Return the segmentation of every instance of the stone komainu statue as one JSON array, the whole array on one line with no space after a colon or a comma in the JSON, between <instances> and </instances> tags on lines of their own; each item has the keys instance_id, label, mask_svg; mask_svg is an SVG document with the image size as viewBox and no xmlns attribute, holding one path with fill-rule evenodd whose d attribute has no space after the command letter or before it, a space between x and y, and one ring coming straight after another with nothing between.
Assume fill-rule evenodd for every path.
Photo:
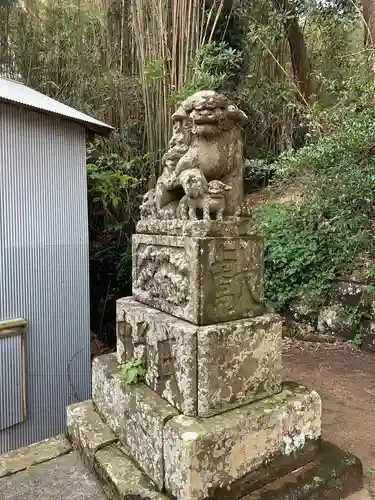
<instances>
[{"instance_id":1,"label":"stone komainu statue","mask_svg":"<svg viewBox=\"0 0 375 500\"><path fill-rule=\"evenodd\" d=\"M242 128L248 117L224 96L214 91L200 91L185 100L173 115L173 135L170 141L170 148L163 157L163 172L157 181L156 188L146 193L141 209L142 218L158 218L162 219L197 218L197 209L202 209L201 213L205 219L209 219L213 214L221 220L223 216L241 215L241 209L244 198L243 175L243 155ZM219 180L221 184L211 183ZM187 211L186 206L192 208Z\"/></svg>"}]
</instances>

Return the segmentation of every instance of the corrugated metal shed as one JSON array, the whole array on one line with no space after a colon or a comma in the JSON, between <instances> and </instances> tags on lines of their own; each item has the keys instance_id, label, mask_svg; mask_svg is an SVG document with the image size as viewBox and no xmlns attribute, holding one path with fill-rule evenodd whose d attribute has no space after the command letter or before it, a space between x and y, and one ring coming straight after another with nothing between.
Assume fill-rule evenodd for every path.
<instances>
[{"instance_id":1,"label":"corrugated metal shed","mask_svg":"<svg viewBox=\"0 0 375 500\"><path fill-rule=\"evenodd\" d=\"M0 454L64 432L66 427L66 406L76 401L90 398L91 386L89 295L89 253L86 154L86 129L102 134L108 134L112 128L18 83L0 79ZM23 332L1 331L1 326L17 323L21 317L27 326Z\"/></svg>"},{"instance_id":2,"label":"corrugated metal shed","mask_svg":"<svg viewBox=\"0 0 375 500\"><path fill-rule=\"evenodd\" d=\"M96 133L103 135L108 135L113 129L112 127L87 115L61 103L30 88L20 83L6 79L0 79L0 102L6 102L21 105L28 108L51 115L60 117L81 124L86 128Z\"/></svg>"}]
</instances>

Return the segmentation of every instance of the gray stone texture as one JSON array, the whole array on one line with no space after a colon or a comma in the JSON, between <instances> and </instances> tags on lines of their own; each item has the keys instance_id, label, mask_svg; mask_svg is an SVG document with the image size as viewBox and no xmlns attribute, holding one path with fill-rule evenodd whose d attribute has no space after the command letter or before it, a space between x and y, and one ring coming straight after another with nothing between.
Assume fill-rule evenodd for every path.
<instances>
[{"instance_id":1,"label":"gray stone texture","mask_svg":"<svg viewBox=\"0 0 375 500\"><path fill-rule=\"evenodd\" d=\"M139 301L197 325L204 325L256 316L264 312L263 297L263 239L255 235L230 238L220 237L190 237L143 234L135 234L133 238L133 296Z\"/></svg>"},{"instance_id":2,"label":"gray stone texture","mask_svg":"<svg viewBox=\"0 0 375 500\"><path fill-rule=\"evenodd\" d=\"M179 410L188 415L197 415L197 327L191 324L173 317L141 303L131 298L118 299L117 304L117 363L123 363L134 358L144 361L146 368L146 384Z\"/></svg>"},{"instance_id":3,"label":"gray stone texture","mask_svg":"<svg viewBox=\"0 0 375 500\"><path fill-rule=\"evenodd\" d=\"M208 220L216 213L218 217L235 215L240 216L247 212L244 206L244 191L243 170L244 166L242 128L248 117L224 96L214 91L204 90L196 93L182 102L172 116L173 126L173 133L168 150L162 158L162 172L157 180L155 188L145 194L141 208L141 218L178 219L186 217L193 219L201 215ZM202 214L198 214L193 208L200 206ZM224 194L218 186L224 188L223 183L227 186ZM191 209L186 213L186 205Z\"/></svg>"},{"instance_id":4,"label":"gray stone texture","mask_svg":"<svg viewBox=\"0 0 375 500\"><path fill-rule=\"evenodd\" d=\"M335 303L321 308L318 315L317 326L317 331L321 333L337 335L350 327L350 323L346 324L345 321L345 307L340 303Z\"/></svg>"},{"instance_id":5,"label":"gray stone texture","mask_svg":"<svg viewBox=\"0 0 375 500\"><path fill-rule=\"evenodd\" d=\"M136 498L146 498L158 500L163 500L168 498L158 492L156 485L146 476L140 470L128 456L109 427L104 422L94 407L92 401L87 401L69 406L67 411L68 421L68 434L74 445L79 451L84 461L91 470L96 472L109 498L129 500Z\"/></svg>"},{"instance_id":6,"label":"gray stone texture","mask_svg":"<svg viewBox=\"0 0 375 500\"><path fill-rule=\"evenodd\" d=\"M97 478L87 470L82 462L76 453L71 453L48 461L44 463L32 466L23 471L4 478L0 480L0 500L105 500L107 499Z\"/></svg>"},{"instance_id":7,"label":"gray stone texture","mask_svg":"<svg viewBox=\"0 0 375 500\"><path fill-rule=\"evenodd\" d=\"M212 495L216 488L228 487L237 480L279 455L289 455L305 446L308 441L319 440L321 433L321 400L317 393L295 384L288 384L281 393L210 418L196 419L182 415L173 418L165 424L164 439L165 483L167 491L179 500L200 500Z\"/></svg>"},{"instance_id":8,"label":"gray stone texture","mask_svg":"<svg viewBox=\"0 0 375 500\"><path fill-rule=\"evenodd\" d=\"M176 410L149 388L142 384L131 386L122 381L121 372L116 360L116 354L111 354L98 357L94 360L92 374L92 383L93 401L96 408L110 428L116 435L129 453L135 460L144 472L161 488L164 481L163 441L163 431L165 422L178 414Z\"/></svg>"},{"instance_id":9,"label":"gray stone texture","mask_svg":"<svg viewBox=\"0 0 375 500\"><path fill-rule=\"evenodd\" d=\"M198 328L197 334L198 358L198 415L203 416L211 415L280 392L282 388L282 323L279 317L272 314L268 314L253 318Z\"/></svg>"},{"instance_id":10,"label":"gray stone texture","mask_svg":"<svg viewBox=\"0 0 375 500\"><path fill-rule=\"evenodd\" d=\"M86 460L89 465L93 464L95 454L100 448L118 441L115 435L103 421L93 407L92 401L86 401L72 405L67 408L67 433L74 446L79 449L82 455Z\"/></svg>"},{"instance_id":11,"label":"gray stone texture","mask_svg":"<svg viewBox=\"0 0 375 500\"><path fill-rule=\"evenodd\" d=\"M147 385L183 413L192 416L208 416L281 391L281 357L282 323L278 316L272 314L208 326L196 326L149 307L131 298L124 298L117 301L117 359L120 364L134 358L142 360L146 367L146 381Z\"/></svg>"},{"instance_id":12,"label":"gray stone texture","mask_svg":"<svg viewBox=\"0 0 375 500\"><path fill-rule=\"evenodd\" d=\"M357 333L361 333L363 340L361 347L364 350L375 351L375 304L374 297L368 287L372 284L371 280L366 280L366 276L359 277L354 275L350 277L342 277L336 281L332 296L331 301L323 305L315 302L317 301L306 292L302 294L290 304L286 317L286 325L285 332L288 336L295 337L302 340L324 342L336 342L339 338L352 340Z\"/></svg>"},{"instance_id":13,"label":"gray stone texture","mask_svg":"<svg viewBox=\"0 0 375 500\"><path fill-rule=\"evenodd\" d=\"M343 281L338 281L336 287L336 292L339 299L342 304L350 306L356 306L370 298L367 289L368 284L364 283L360 283Z\"/></svg>"},{"instance_id":14,"label":"gray stone texture","mask_svg":"<svg viewBox=\"0 0 375 500\"><path fill-rule=\"evenodd\" d=\"M95 470L102 482L105 491L110 499L114 498L124 500L169 500L166 496L157 491L154 484L150 481L124 453L117 445L110 445L101 449L96 453L95 460Z\"/></svg>"},{"instance_id":15,"label":"gray stone texture","mask_svg":"<svg viewBox=\"0 0 375 500\"><path fill-rule=\"evenodd\" d=\"M72 449L71 445L64 436L58 436L53 438L47 439L7 453L0 456L0 478L21 471L39 463L45 462L54 458L68 453Z\"/></svg>"},{"instance_id":16,"label":"gray stone texture","mask_svg":"<svg viewBox=\"0 0 375 500\"><path fill-rule=\"evenodd\" d=\"M244 476L230 484L230 488L226 485L221 486L210 489L210 499L219 500L228 500L243 499L245 495L262 487L267 484L272 482L308 464L314 460L320 447L320 439L316 440L309 440L299 449L288 455L279 453L270 460L264 461L258 468L249 472Z\"/></svg>"},{"instance_id":17,"label":"gray stone texture","mask_svg":"<svg viewBox=\"0 0 375 500\"><path fill-rule=\"evenodd\" d=\"M366 499L366 493L363 489L363 477L362 464L357 457L338 448L333 444L323 441L320 448L314 460L303 467L274 481L242 498L242 500L323 500Z\"/></svg>"},{"instance_id":18,"label":"gray stone texture","mask_svg":"<svg viewBox=\"0 0 375 500\"><path fill-rule=\"evenodd\" d=\"M153 420L161 432L163 469L160 483L153 481L149 473L145 476L139 469L150 470L154 468L154 452L159 453L154 446L143 455L141 460L129 451L129 446L120 442L110 442L112 424L105 425L89 401L75 406L69 410L69 428L73 430L72 439L84 457L86 462L102 481L109 497L130 500L132 496L160 500L173 497L179 500L199 500L209 498L220 500L230 500L241 497L282 475L303 466L314 458L319 446L321 427L321 402L318 394L296 384L286 384L281 393L221 414L203 419L177 415L165 419L164 403L153 407ZM122 407L115 410L117 420L126 420L126 410ZM147 446L150 440L141 438L137 446ZM132 433L133 429L125 424L119 425ZM167 493L163 496L158 490L164 491L165 486ZM143 430L139 424L138 432L142 434Z\"/></svg>"},{"instance_id":19,"label":"gray stone texture","mask_svg":"<svg viewBox=\"0 0 375 500\"><path fill-rule=\"evenodd\" d=\"M109 498L118 498L129 500L139 497L162 500L173 497L164 495L158 492L155 484L145 476L127 455L127 451L118 443L108 443L108 438L112 435L110 430L95 411L91 402L75 404L68 410L69 420L69 428L73 429L74 434L70 436L80 452L90 469L95 471L101 482ZM243 496L282 475L289 473L298 467L302 467L307 463L314 459L319 447L319 440L307 440L303 446L288 454L279 454L270 460L262 462L259 467L231 483L229 490L225 484L221 487L216 485L212 490L215 500L232 500ZM86 443L94 443L89 448ZM78 429L79 424L83 430Z\"/></svg>"},{"instance_id":20,"label":"gray stone texture","mask_svg":"<svg viewBox=\"0 0 375 500\"><path fill-rule=\"evenodd\" d=\"M156 235L182 236L205 237L235 237L256 235L254 228L254 222L250 217L235 218L231 217L222 221L212 220L191 220L187 221L179 219L166 220L149 218L138 221L136 228L137 233Z\"/></svg>"}]
</instances>

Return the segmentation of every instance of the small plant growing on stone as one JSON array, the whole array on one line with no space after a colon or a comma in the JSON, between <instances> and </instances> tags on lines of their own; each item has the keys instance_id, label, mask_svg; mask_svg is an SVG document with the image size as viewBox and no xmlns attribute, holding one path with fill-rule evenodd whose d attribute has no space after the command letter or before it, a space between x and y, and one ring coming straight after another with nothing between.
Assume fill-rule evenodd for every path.
<instances>
[{"instance_id":1,"label":"small plant growing on stone","mask_svg":"<svg viewBox=\"0 0 375 500\"><path fill-rule=\"evenodd\" d=\"M362 347L361 346L363 342L363 337L362 333L357 333L354 337L350 342L354 345L358 347Z\"/></svg>"},{"instance_id":2,"label":"small plant growing on stone","mask_svg":"<svg viewBox=\"0 0 375 500\"><path fill-rule=\"evenodd\" d=\"M122 368L122 376L125 382L129 384L137 384L142 382L145 380L146 370L142 360L132 359L124 364Z\"/></svg>"}]
</instances>

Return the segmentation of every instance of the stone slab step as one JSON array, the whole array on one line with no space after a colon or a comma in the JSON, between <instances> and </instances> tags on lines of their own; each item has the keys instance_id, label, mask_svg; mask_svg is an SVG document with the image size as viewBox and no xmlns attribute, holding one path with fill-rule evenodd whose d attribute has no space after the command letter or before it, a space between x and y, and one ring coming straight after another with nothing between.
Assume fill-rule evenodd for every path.
<instances>
[{"instance_id":1,"label":"stone slab step","mask_svg":"<svg viewBox=\"0 0 375 500\"><path fill-rule=\"evenodd\" d=\"M331 443L322 442L321 448L313 461L297 470L242 498L242 500L331 500L356 499L355 493L363 489L363 471L361 461L353 455L340 449Z\"/></svg>"},{"instance_id":2,"label":"stone slab step","mask_svg":"<svg viewBox=\"0 0 375 500\"><path fill-rule=\"evenodd\" d=\"M109 500L103 490L101 483L95 475L90 472L78 455L78 453L74 451L43 462L32 465L23 470L7 476L0 479L0 500Z\"/></svg>"},{"instance_id":3,"label":"stone slab step","mask_svg":"<svg viewBox=\"0 0 375 500\"><path fill-rule=\"evenodd\" d=\"M135 499L168 500L168 498L159 492L151 480L145 476L129 457L124 452L115 435L103 421L95 410L91 400L68 407L67 413L68 435L74 447L78 449L84 461L89 468L96 473L102 484L104 490L109 499L128 500Z\"/></svg>"},{"instance_id":4,"label":"stone slab step","mask_svg":"<svg viewBox=\"0 0 375 500\"><path fill-rule=\"evenodd\" d=\"M104 490L109 498L118 498L122 500L140 499L155 500L168 500L168 497L157 491L155 486L136 466L125 454L117 444L113 444L100 449L96 454L94 471L102 481Z\"/></svg>"},{"instance_id":5,"label":"stone slab step","mask_svg":"<svg viewBox=\"0 0 375 500\"><path fill-rule=\"evenodd\" d=\"M0 478L11 475L29 468L30 467L48 461L52 459L66 454L70 452L72 448L66 437L61 435L15 450L11 451L0 456Z\"/></svg>"},{"instance_id":6,"label":"stone slab step","mask_svg":"<svg viewBox=\"0 0 375 500\"><path fill-rule=\"evenodd\" d=\"M98 414L94 409L91 401L84 402L72 405L67 408L67 422L68 436L72 442L75 448L79 450L87 465L93 465L96 452L100 449L106 446L117 442L118 439L108 426L104 423Z\"/></svg>"}]
</instances>

